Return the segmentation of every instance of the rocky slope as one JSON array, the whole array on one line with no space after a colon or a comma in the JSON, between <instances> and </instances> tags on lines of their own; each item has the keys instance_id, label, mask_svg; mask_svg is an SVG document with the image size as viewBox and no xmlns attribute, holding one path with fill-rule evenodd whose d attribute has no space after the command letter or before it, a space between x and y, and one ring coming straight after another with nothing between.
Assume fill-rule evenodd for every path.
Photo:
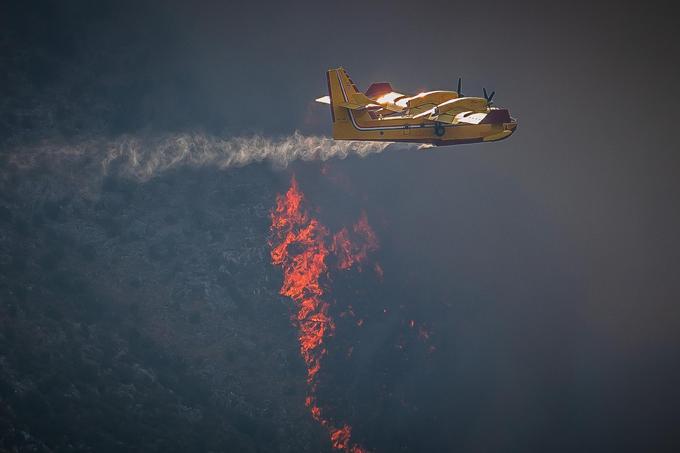
<instances>
[{"instance_id":1,"label":"rocky slope","mask_svg":"<svg viewBox=\"0 0 680 453\"><path fill-rule=\"evenodd\" d=\"M277 295L280 278L269 264L267 239L269 222L268 212L282 174L274 174L262 165L231 171L181 169L144 183L113 177L86 185L73 168L59 169L37 166L24 170L4 160L0 193L0 431L0 451L319 451L328 447L323 432L309 417L303 405L305 374L285 301Z\"/></svg>"}]
</instances>

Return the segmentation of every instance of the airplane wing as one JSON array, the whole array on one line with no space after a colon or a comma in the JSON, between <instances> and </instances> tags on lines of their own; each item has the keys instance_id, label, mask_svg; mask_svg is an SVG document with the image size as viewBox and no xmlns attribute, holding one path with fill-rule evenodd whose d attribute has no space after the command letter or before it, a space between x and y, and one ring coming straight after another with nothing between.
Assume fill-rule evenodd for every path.
<instances>
[{"instance_id":1,"label":"airplane wing","mask_svg":"<svg viewBox=\"0 0 680 453\"><path fill-rule=\"evenodd\" d=\"M470 111L465 111L463 112L447 112L442 114L436 115L432 115L427 119L430 119L438 122L456 125L459 124L479 124L487 115L486 113L482 113Z\"/></svg>"},{"instance_id":2,"label":"airplane wing","mask_svg":"<svg viewBox=\"0 0 680 453\"><path fill-rule=\"evenodd\" d=\"M381 107L385 110L391 113L399 113L403 112L404 109L400 107L395 105L385 104L380 104Z\"/></svg>"},{"instance_id":3,"label":"airplane wing","mask_svg":"<svg viewBox=\"0 0 680 453\"><path fill-rule=\"evenodd\" d=\"M421 115L426 112L430 113L437 104L430 103L426 103L411 108L409 109L409 113L415 117L418 117L423 116L425 115Z\"/></svg>"},{"instance_id":4,"label":"airplane wing","mask_svg":"<svg viewBox=\"0 0 680 453\"><path fill-rule=\"evenodd\" d=\"M470 124L479 124L472 121L477 121L478 117L472 117L466 120L467 117L474 113L484 113L487 109L488 101L481 98L455 98L442 103L421 112L412 117L415 119L426 117L430 120L444 123L453 124L465 123Z\"/></svg>"},{"instance_id":5,"label":"airplane wing","mask_svg":"<svg viewBox=\"0 0 680 453\"><path fill-rule=\"evenodd\" d=\"M451 113L442 113L444 114L434 115L430 115L428 119L443 123L452 124L457 124L456 119L456 115L455 115Z\"/></svg>"},{"instance_id":6,"label":"airplane wing","mask_svg":"<svg viewBox=\"0 0 680 453\"><path fill-rule=\"evenodd\" d=\"M403 107L391 104L388 102L377 101L367 97L364 93L358 92L350 94L348 101L337 102L338 106L354 110L359 110L371 107L380 107L389 113L399 113L403 112ZM331 104L330 96L326 95L315 99L316 102L327 104ZM393 93L402 97L399 93Z\"/></svg>"},{"instance_id":7,"label":"airplane wing","mask_svg":"<svg viewBox=\"0 0 680 453\"><path fill-rule=\"evenodd\" d=\"M454 120L458 122L453 124L479 124L488 115L485 113L477 113L469 111L468 112L464 112L457 114Z\"/></svg>"}]
</instances>

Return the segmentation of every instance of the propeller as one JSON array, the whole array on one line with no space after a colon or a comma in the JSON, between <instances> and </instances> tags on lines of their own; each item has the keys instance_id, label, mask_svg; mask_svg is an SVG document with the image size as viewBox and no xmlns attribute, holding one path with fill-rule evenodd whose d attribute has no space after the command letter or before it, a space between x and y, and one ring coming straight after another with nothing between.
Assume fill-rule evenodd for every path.
<instances>
[{"instance_id":1,"label":"propeller","mask_svg":"<svg viewBox=\"0 0 680 453\"><path fill-rule=\"evenodd\" d=\"M491 105L493 97L494 97L495 93L495 91L492 91L489 96L486 89L484 87L483 90L484 97L489 105Z\"/></svg>"},{"instance_id":2,"label":"propeller","mask_svg":"<svg viewBox=\"0 0 680 453\"><path fill-rule=\"evenodd\" d=\"M459 77L457 87L457 92L459 97L464 97L464 95L462 93L462 78Z\"/></svg>"}]
</instances>

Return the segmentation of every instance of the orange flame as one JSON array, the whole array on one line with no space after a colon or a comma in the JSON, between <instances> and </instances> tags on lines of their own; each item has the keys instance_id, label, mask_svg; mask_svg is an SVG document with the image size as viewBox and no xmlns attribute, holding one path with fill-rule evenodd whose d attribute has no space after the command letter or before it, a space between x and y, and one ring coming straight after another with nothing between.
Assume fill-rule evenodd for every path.
<instances>
[{"instance_id":1,"label":"orange flame","mask_svg":"<svg viewBox=\"0 0 680 453\"><path fill-rule=\"evenodd\" d=\"M331 250L338 256L338 267L342 270L346 270L355 265L361 271L360 263L364 261L367 257L369 252L374 251L378 248L378 241L375 233L369 224L365 211L362 211L360 218L353 226L354 235L360 238L362 242L352 242L350 239L350 234L347 228L343 228L333 236L333 240L331 246Z\"/></svg>"},{"instance_id":2,"label":"orange flame","mask_svg":"<svg viewBox=\"0 0 680 453\"><path fill-rule=\"evenodd\" d=\"M272 263L283 268L283 282L279 294L289 297L294 301L297 311L294 321L298 327L300 351L306 365L309 390L305 403L314 419L329 430L331 443L334 448L352 453L367 453L362 447L351 442L351 427L345 423L342 428L333 427L329 419L325 418L315 396L317 375L321 368L321 360L327 353L323 340L334 333L335 325L329 313L330 305L322 299L324 292L323 282L328 273L327 259L331 251L338 256L338 268L347 270L365 260L369 251L377 250L378 244L377 237L369 224L365 211L353 227L354 235L363 240L358 244L352 242L347 228L342 229L330 239L330 247L325 244L330 235L328 230L303 207L304 196L293 176L289 190L283 195L277 195L276 205L271 214L271 226L272 238L270 242Z\"/></svg>"},{"instance_id":3,"label":"orange flame","mask_svg":"<svg viewBox=\"0 0 680 453\"><path fill-rule=\"evenodd\" d=\"M351 435L351 427L348 425L344 425L343 428L335 430L331 435L332 446L337 449L347 450Z\"/></svg>"}]
</instances>

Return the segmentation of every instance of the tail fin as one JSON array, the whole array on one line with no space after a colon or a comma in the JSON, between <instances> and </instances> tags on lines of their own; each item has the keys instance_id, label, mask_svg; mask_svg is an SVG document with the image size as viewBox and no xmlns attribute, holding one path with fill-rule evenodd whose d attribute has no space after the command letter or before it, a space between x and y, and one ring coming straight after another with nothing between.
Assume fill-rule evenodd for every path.
<instances>
[{"instance_id":1,"label":"tail fin","mask_svg":"<svg viewBox=\"0 0 680 453\"><path fill-rule=\"evenodd\" d=\"M330 99L330 105L333 123L340 121L347 121L348 117L347 110L339 106L337 102L343 102L344 98L339 75L340 71L344 72L343 68L337 69L329 69L327 72L328 91Z\"/></svg>"},{"instance_id":2,"label":"tail fin","mask_svg":"<svg viewBox=\"0 0 680 453\"><path fill-rule=\"evenodd\" d=\"M334 121L347 117L347 112L345 109L357 110L362 109L370 105L378 105L363 93L359 91L354 83L342 67L337 69L331 69L327 70L328 87L331 105Z\"/></svg>"},{"instance_id":3,"label":"tail fin","mask_svg":"<svg viewBox=\"0 0 680 453\"><path fill-rule=\"evenodd\" d=\"M365 133L357 130L355 120L364 119L369 115L367 107L380 107L374 100L370 99L363 93L359 91L354 83L349 77L343 68L329 69L327 72L328 90L333 122L332 126L334 139L352 140L358 138Z\"/></svg>"}]
</instances>

